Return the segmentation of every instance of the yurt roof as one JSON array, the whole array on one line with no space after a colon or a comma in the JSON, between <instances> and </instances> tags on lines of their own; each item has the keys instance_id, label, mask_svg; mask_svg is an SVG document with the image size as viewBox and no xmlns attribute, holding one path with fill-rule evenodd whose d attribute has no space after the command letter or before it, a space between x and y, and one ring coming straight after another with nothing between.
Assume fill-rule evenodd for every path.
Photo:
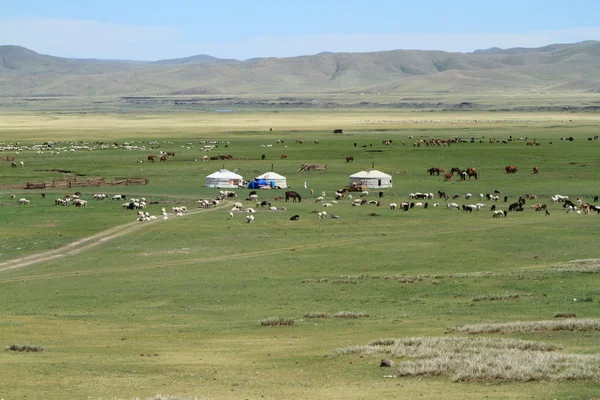
<instances>
[{"instance_id":1,"label":"yurt roof","mask_svg":"<svg viewBox=\"0 0 600 400\"><path fill-rule=\"evenodd\" d=\"M350 175L350 178L371 178L375 179L386 178L391 178L391 175L389 175L377 170L372 169L370 170L366 170L360 171L352 175Z\"/></svg>"},{"instance_id":2,"label":"yurt roof","mask_svg":"<svg viewBox=\"0 0 600 400\"><path fill-rule=\"evenodd\" d=\"M257 179L274 180L281 179L285 179L285 177L278 174L274 172L267 172L257 177Z\"/></svg>"},{"instance_id":3,"label":"yurt roof","mask_svg":"<svg viewBox=\"0 0 600 400\"><path fill-rule=\"evenodd\" d=\"M226 169L222 169L220 170L215 172L207 176L207 178L218 178L237 179L243 179L242 176L230 171Z\"/></svg>"}]
</instances>

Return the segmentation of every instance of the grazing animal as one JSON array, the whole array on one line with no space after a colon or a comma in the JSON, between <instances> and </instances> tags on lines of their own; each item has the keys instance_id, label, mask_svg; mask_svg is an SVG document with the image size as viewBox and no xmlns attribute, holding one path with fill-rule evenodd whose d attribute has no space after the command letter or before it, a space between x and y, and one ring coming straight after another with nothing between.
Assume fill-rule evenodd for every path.
<instances>
[{"instance_id":1,"label":"grazing animal","mask_svg":"<svg viewBox=\"0 0 600 400\"><path fill-rule=\"evenodd\" d=\"M229 211L229 219L232 219L234 215L233 212Z\"/></svg>"},{"instance_id":2,"label":"grazing animal","mask_svg":"<svg viewBox=\"0 0 600 400\"><path fill-rule=\"evenodd\" d=\"M44 198L46 197L46 194L45 193L41 193L41 197Z\"/></svg>"},{"instance_id":3,"label":"grazing animal","mask_svg":"<svg viewBox=\"0 0 600 400\"><path fill-rule=\"evenodd\" d=\"M11 167L16 168L17 167L17 163L13 161L12 163L11 161Z\"/></svg>"},{"instance_id":4,"label":"grazing animal","mask_svg":"<svg viewBox=\"0 0 600 400\"><path fill-rule=\"evenodd\" d=\"M505 167L505 170L507 174L512 173L516 173L517 171L517 167L513 165L509 165Z\"/></svg>"},{"instance_id":5,"label":"grazing animal","mask_svg":"<svg viewBox=\"0 0 600 400\"><path fill-rule=\"evenodd\" d=\"M354 160L353 156L349 155L345 157L345 159L347 163L349 162L353 162Z\"/></svg>"},{"instance_id":6,"label":"grazing animal","mask_svg":"<svg viewBox=\"0 0 600 400\"><path fill-rule=\"evenodd\" d=\"M163 156L160 157L160 161L162 162L166 162L167 158L164 154Z\"/></svg>"},{"instance_id":7,"label":"grazing animal","mask_svg":"<svg viewBox=\"0 0 600 400\"><path fill-rule=\"evenodd\" d=\"M30 204L30 200L29 200L25 198L20 198L22 199L19 199L17 203L20 205L28 205Z\"/></svg>"},{"instance_id":8,"label":"grazing animal","mask_svg":"<svg viewBox=\"0 0 600 400\"><path fill-rule=\"evenodd\" d=\"M466 173L469 177L469 181L473 176L476 179L474 180L478 180L478 175L475 168L470 167L466 169Z\"/></svg>"},{"instance_id":9,"label":"grazing animal","mask_svg":"<svg viewBox=\"0 0 600 400\"><path fill-rule=\"evenodd\" d=\"M255 218L254 215L247 215L246 217L247 223L251 223L255 222Z\"/></svg>"},{"instance_id":10,"label":"grazing animal","mask_svg":"<svg viewBox=\"0 0 600 400\"><path fill-rule=\"evenodd\" d=\"M448 181L451 180L452 176L453 176L452 172L449 172L444 175L444 181Z\"/></svg>"},{"instance_id":11,"label":"grazing animal","mask_svg":"<svg viewBox=\"0 0 600 400\"><path fill-rule=\"evenodd\" d=\"M285 200L286 202L291 198L293 202L297 202L295 201L301 202L302 198L297 192L293 191L288 191L286 192L285 193Z\"/></svg>"},{"instance_id":12,"label":"grazing animal","mask_svg":"<svg viewBox=\"0 0 600 400\"><path fill-rule=\"evenodd\" d=\"M391 210L396 210L398 205L396 204L398 203L390 203L389 206Z\"/></svg>"},{"instance_id":13,"label":"grazing animal","mask_svg":"<svg viewBox=\"0 0 600 400\"><path fill-rule=\"evenodd\" d=\"M532 171L533 169L533 174L538 174L539 171L537 166L533 166Z\"/></svg>"},{"instance_id":14,"label":"grazing animal","mask_svg":"<svg viewBox=\"0 0 600 400\"><path fill-rule=\"evenodd\" d=\"M436 167L433 167L429 169L425 172L428 172L430 176L434 175L439 176L440 174L440 172L444 172L444 170Z\"/></svg>"},{"instance_id":15,"label":"grazing animal","mask_svg":"<svg viewBox=\"0 0 600 400\"><path fill-rule=\"evenodd\" d=\"M299 215L295 215L290 218L291 221L295 221L299 220L300 216Z\"/></svg>"},{"instance_id":16,"label":"grazing animal","mask_svg":"<svg viewBox=\"0 0 600 400\"><path fill-rule=\"evenodd\" d=\"M317 214L318 216L318 218L322 219L326 218L328 214L327 213L326 211L322 211Z\"/></svg>"},{"instance_id":17,"label":"grazing animal","mask_svg":"<svg viewBox=\"0 0 600 400\"><path fill-rule=\"evenodd\" d=\"M283 159L287 159L287 154L281 154L281 157L279 158Z\"/></svg>"},{"instance_id":18,"label":"grazing animal","mask_svg":"<svg viewBox=\"0 0 600 400\"><path fill-rule=\"evenodd\" d=\"M19 163L21 167L24 167L24 162L23 161L19 161L21 162Z\"/></svg>"},{"instance_id":19,"label":"grazing animal","mask_svg":"<svg viewBox=\"0 0 600 400\"><path fill-rule=\"evenodd\" d=\"M495 211L496 209L496 205L494 205L496 204L492 205L490 209L491 211Z\"/></svg>"},{"instance_id":20,"label":"grazing animal","mask_svg":"<svg viewBox=\"0 0 600 400\"><path fill-rule=\"evenodd\" d=\"M497 210L499 211L494 211L492 215L495 218L501 217L500 218L508 216L506 215L509 213L502 210Z\"/></svg>"},{"instance_id":21,"label":"grazing animal","mask_svg":"<svg viewBox=\"0 0 600 400\"><path fill-rule=\"evenodd\" d=\"M149 155L147 158L148 162L149 161L155 162L155 159L159 156L153 155Z\"/></svg>"},{"instance_id":22,"label":"grazing animal","mask_svg":"<svg viewBox=\"0 0 600 400\"><path fill-rule=\"evenodd\" d=\"M166 152L166 156L170 156L174 157L175 155L175 153L173 152Z\"/></svg>"},{"instance_id":23,"label":"grazing animal","mask_svg":"<svg viewBox=\"0 0 600 400\"><path fill-rule=\"evenodd\" d=\"M331 218L334 219L339 219L340 217L339 215L331 214Z\"/></svg>"},{"instance_id":24,"label":"grazing animal","mask_svg":"<svg viewBox=\"0 0 600 400\"><path fill-rule=\"evenodd\" d=\"M451 209L455 209L459 210L460 208L460 206L456 203L447 203L447 207Z\"/></svg>"},{"instance_id":25,"label":"grazing animal","mask_svg":"<svg viewBox=\"0 0 600 400\"><path fill-rule=\"evenodd\" d=\"M207 161L208 161L209 157L205 155L206 156L204 156L201 158L202 162Z\"/></svg>"}]
</instances>

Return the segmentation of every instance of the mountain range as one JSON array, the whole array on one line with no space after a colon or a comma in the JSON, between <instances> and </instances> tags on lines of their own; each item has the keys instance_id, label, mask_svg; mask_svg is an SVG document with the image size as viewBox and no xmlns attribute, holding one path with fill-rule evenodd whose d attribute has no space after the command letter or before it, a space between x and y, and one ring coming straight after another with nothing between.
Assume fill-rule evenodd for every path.
<instances>
[{"instance_id":1,"label":"mountain range","mask_svg":"<svg viewBox=\"0 0 600 400\"><path fill-rule=\"evenodd\" d=\"M412 93L441 93L572 92L600 92L600 41L587 41L573 44L555 44L538 48L486 49L467 53L415 50L400 50L359 53L337 53L325 52L314 55L283 58L259 58L247 60L222 59L206 55L156 61L112 60L66 58L43 55L19 46L0 46L0 96L113 96L211 94L363 93L407 94Z\"/></svg>"}]
</instances>

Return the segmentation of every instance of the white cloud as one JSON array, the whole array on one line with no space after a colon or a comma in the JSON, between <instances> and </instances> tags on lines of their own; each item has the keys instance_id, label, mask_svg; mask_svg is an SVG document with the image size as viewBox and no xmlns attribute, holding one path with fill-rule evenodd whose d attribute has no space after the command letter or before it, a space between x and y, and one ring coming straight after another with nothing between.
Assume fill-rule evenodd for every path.
<instances>
[{"instance_id":1,"label":"white cloud","mask_svg":"<svg viewBox=\"0 0 600 400\"><path fill-rule=\"evenodd\" d=\"M194 35L172 26L143 26L68 19L25 18L0 19L0 40L5 44L21 45L41 53L69 57L100 58L113 58L151 60L188 56L203 53L225 58L282 57L317 53L323 51L348 52L361 52L400 49L413 49L459 51L468 51L492 47L536 47L556 43L569 43L600 38L600 27L576 27L567 29L513 33L439 34L417 33L382 34L355 34L253 37L224 41L210 41L194 40Z\"/></svg>"}]
</instances>

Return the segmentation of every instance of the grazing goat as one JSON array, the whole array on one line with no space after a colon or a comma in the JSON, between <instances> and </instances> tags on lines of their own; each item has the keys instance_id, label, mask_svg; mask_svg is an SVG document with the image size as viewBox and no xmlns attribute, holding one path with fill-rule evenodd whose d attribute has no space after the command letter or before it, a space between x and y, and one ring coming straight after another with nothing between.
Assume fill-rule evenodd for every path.
<instances>
[{"instance_id":1,"label":"grazing goat","mask_svg":"<svg viewBox=\"0 0 600 400\"><path fill-rule=\"evenodd\" d=\"M322 211L317 214L318 216L318 218L322 219L327 217L327 215L328 215L326 211Z\"/></svg>"},{"instance_id":2,"label":"grazing goat","mask_svg":"<svg viewBox=\"0 0 600 400\"><path fill-rule=\"evenodd\" d=\"M255 222L255 217L252 215L247 215L246 217L247 223L251 223Z\"/></svg>"}]
</instances>

